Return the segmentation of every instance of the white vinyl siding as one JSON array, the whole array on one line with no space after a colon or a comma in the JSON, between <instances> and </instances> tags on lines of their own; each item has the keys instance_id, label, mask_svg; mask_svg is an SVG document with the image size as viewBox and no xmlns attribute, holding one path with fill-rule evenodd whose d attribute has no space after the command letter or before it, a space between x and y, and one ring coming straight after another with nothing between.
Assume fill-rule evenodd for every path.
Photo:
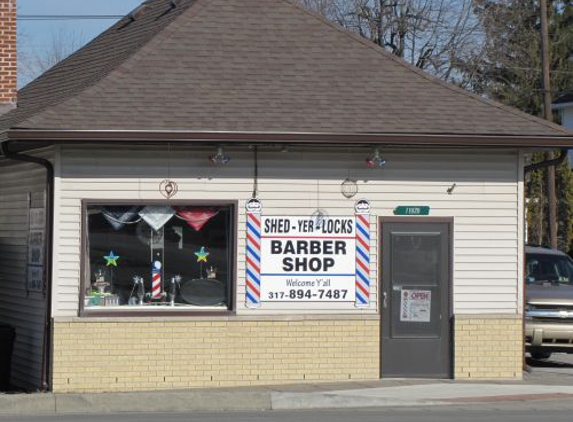
<instances>
[{"instance_id":1,"label":"white vinyl siding","mask_svg":"<svg viewBox=\"0 0 573 422\"><path fill-rule=\"evenodd\" d=\"M16 330L16 340L12 359L11 382L15 386L30 390L40 389L41 385L41 373L46 305L46 298L42 292L27 292L29 213L30 208L45 208L46 170L38 164L17 162L3 159L0 164L0 322L14 326Z\"/></svg>"},{"instance_id":2,"label":"white vinyl siding","mask_svg":"<svg viewBox=\"0 0 573 422\"><path fill-rule=\"evenodd\" d=\"M377 313L378 247L378 216L393 216L393 209L399 205L427 205L431 207L430 217L454 217L454 307L456 313L515 313L519 311L522 213L518 209L523 203L518 151L458 150L416 150L384 149L380 152L387 162L385 169L367 169L364 161L372 150L345 148L290 148L288 152L280 152L280 147L260 147L258 197L263 201L263 215L310 215L319 207L330 215L353 216L354 201L363 198L370 200L372 206L371 229L371 308L359 311L350 303L337 304L329 303L266 303L255 311L244 308L245 201L253 195L253 152L246 148L224 150L233 160L226 166L213 166L208 159L215 148L174 146L161 148L135 146L131 148L61 147L56 184L56 239L54 265L57 283L54 312L57 317L76 316L79 304L81 225L81 199L116 200L165 200L159 191L160 181L169 178L177 182L180 188L174 200L239 200L237 284L237 312L244 315L271 313ZM348 177L358 181L359 192L353 199L345 199L340 192L340 183ZM446 190L456 183L451 195Z\"/></svg>"}]
</instances>

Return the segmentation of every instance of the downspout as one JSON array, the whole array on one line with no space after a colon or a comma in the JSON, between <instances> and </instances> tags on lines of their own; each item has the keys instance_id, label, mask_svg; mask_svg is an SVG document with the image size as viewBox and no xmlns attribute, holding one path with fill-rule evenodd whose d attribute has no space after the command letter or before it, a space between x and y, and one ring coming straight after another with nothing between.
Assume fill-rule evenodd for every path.
<instances>
[{"instance_id":1,"label":"downspout","mask_svg":"<svg viewBox=\"0 0 573 422\"><path fill-rule=\"evenodd\" d=\"M10 151L9 146L10 141L5 141L0 144L2 153L6 158L17 161L38 164L42 166L46 169L46 214L45 229L46 237L44 246L45 252L45 263L46 307L43 348L42 353L41 375L42 389L47 392L50 387L49 383L51 367L51 346L52 328L51 324L52 302L52 282L53 236L54 214L53 210L54 198L54 168L52 163L48 160L43 158L31 156Z\"/></svg>"},{"instance_id":2,"label":"downspout","mask_svg":"<svg viewBox=\"0 0 573 422\"><path fill-rule=\"evenodd\" d=\"M564 162L568 154L568 149L561 149L560 154L557 158L549 160L542 161L537 163L530 164L524 167L524 173L526 174L529 172L545 168L552 166L557 166Z\"/></svg>"}]
</instances>

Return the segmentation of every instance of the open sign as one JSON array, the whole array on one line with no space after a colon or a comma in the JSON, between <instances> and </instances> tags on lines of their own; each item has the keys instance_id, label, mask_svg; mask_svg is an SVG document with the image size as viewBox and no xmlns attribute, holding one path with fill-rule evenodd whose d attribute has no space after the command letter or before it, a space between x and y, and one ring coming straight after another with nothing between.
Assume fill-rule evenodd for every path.
<instances>
[{"instance_id":1,"label":"open sign","mask_svg":"<svg viewBox=\"0 0 573 422\"><path fill-rule=\"evenodd\" d=\"M403 289L401 294L400 315L400 322L431 322L431 290L423 290Z\"/></svg>"}]
</instances>

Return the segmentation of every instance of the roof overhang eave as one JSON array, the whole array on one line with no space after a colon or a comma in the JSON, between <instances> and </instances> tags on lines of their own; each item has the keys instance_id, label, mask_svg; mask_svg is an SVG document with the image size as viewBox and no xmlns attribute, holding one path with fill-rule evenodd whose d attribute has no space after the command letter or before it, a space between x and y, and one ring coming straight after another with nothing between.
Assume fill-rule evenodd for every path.
<instances>
[{"instance_id":1,"label":"roof overhang eave","mask_svg":"<svg viewBox=\"0 0 573 422\"><path fill-rule=\"evenodd\" d=\"M136 143L153 144L169 142L176 143L202 143L211 144L215 143L238 144L273 144L278 143L301 144L375 145L404 146L467 147L495 147L550 148L573 148L573 134L553 135L530 135L450 134L430 133L426 134L388 133L338 133L316 132L264 132L194 131L146 131L128 130L124 131L110 130L101 131L85 130L50 130L12 129L7 132L6 141L55 144L60 143L83 143L87 142L106 143Z\"/></svg>"},{"instance_id":2,"label":"roof overhang eave","mask_svg":"<svg viewBox=\"0 0 573 422\"><path fill-rule=\"evenodd\" d=\"M566 102L562 103L553 103L551 106L552 110L558 110L570 108L573 108L573 102Z\"/></svg>"}]
</instances>

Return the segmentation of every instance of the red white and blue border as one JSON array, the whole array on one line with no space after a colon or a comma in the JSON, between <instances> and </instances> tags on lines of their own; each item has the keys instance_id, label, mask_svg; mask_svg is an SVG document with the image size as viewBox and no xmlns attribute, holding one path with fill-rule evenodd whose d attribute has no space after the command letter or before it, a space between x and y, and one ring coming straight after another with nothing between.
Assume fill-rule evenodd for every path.
<instances>
[{"instance_id":1,"label":"red white and blue border","mask_svg":"<svg viewBox=\"0 0 573 422\"><path fill-rule=\"evenodd\" d=\"M260 275L261 257L261 220L262 204L257 198L251 198L246 204L246 262L246 298L245 303L247 308L260 308L260 303L261 279Z\"/></svg>"},{"instance_id":2,"label":"red white and blue border","mask_svg":"<svg viewBox=\"0 0 573 422\"><path fill-rule=\"evenodd\" d=\"M273 288L277 289L280 283L276 283L273 277L283 278L287 275L301 277L309 274L275 274L269 271L271 261L265 263L267 269L263 272L262 259L263 241L264 239L268 243L270 238L291 238L287 235L279 235L267 236L263 239L262 226L263 222L261 201L253 197L246 203L246 238L245 293L245 306L252 309L260 307L263 292L262 285L262 278L268 279L265 283L272 281ZM357 308L366 308L370 306L370 293L371 289L370 270L370 204L367 200L363 199L356 202L353 222L354 232L350 247L355 250L354 257L347 263L354 267L354 274L325 274L330 277L346 275L351 276L350 282L355 286L350 290L339 290L352 292L346 300L351 299ZM294 297L289 297L278 291L268 297L266 292L264 300L273 300L288 301L298 299ZM308 289L311 297L303 297L309 301L326 300L338 300L343 301L344 297L321 297L315 298L317 292ZM319 292L333 290L328 279L328 284L323 283ZM309 238L318 239L325 236L308 235L302 236L294 236L293 239ZM266 217L266 219L273 218L283 220L293 220L297 217ZM269 245L265 245L265 252L268 256ZM322 278L317 278L316 284L321 282ZM336 288L332 291L336 293Z\"/></svg>"},{"instance_id":3,"label":"red white and blue border","mask_svg":"<svg viewBox=\"0 0 573 422\"><path fill-rule=\"evenodd\" d=\"M362 199L356 202L355 207L356 233L356 284L355 307L370 307L370 211L371 207L369 201Z\"/></svg>"}]
</instances>

